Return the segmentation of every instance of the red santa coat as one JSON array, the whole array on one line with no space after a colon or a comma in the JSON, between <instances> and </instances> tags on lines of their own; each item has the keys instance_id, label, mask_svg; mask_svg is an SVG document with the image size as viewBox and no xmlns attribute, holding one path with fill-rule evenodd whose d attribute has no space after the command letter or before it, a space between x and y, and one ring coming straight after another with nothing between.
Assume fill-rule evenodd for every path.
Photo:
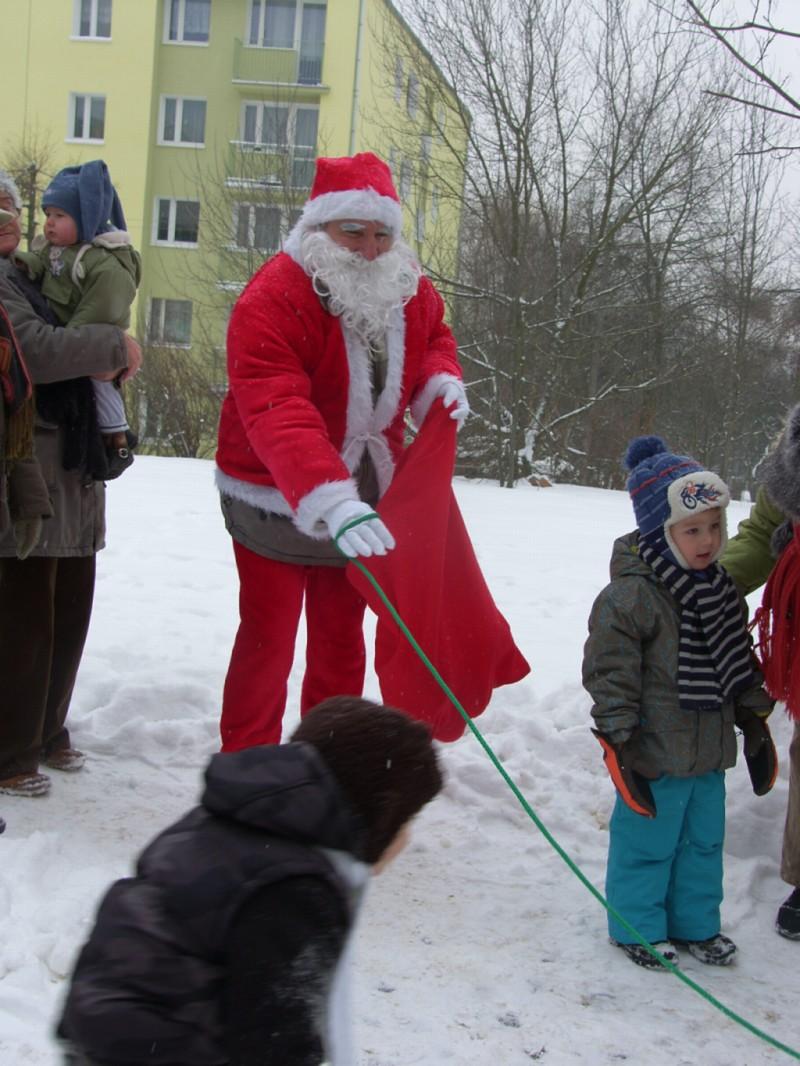
<instances>
[{"instance_id":1,"label":"red santa coat","mask_svg":"<svg viewBox=\"0 0 800 1066\"><path fill-rule=\"evenodd\" d=\"M420 425L443 381L461 378L454 338L444 322L444 303L430 282L422 277L416 296L394 314L387 330L388 365L385 387L373 408L368 352L362 340L325 310L306 272L288 255L280 252L256 273L238 300L231 318L227 339L229 390L222 406L217 455L219 489L269 512L292 515L298 529L320 539L329 536L321 516L336 503L359 496L352 476L367 448L375 467L381 494L389 486L403 445L403 419L407 407Z\"/></svg>"}]
</instances>

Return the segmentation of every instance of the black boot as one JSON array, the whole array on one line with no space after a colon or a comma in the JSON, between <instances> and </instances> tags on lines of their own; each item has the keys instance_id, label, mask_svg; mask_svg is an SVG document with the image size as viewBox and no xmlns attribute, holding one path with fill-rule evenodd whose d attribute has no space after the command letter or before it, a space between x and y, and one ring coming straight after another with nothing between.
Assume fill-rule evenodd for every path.
<instances>
[{"instance_id":1,"label":"black boot","mask_svg":"<svg viewBox=\"0 0 800 1066\"><path fill-rule=\"evenodd\" d=\"M800 940L800 887L797 887L779 908L776 921L776 931L783 937L794 940Z\"/></svg>"}]
</instances>

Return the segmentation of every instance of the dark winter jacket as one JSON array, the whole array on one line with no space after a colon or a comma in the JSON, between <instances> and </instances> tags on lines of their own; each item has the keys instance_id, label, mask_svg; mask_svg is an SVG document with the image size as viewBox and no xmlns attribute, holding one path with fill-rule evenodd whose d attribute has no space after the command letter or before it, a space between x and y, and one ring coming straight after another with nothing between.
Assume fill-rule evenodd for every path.
<instances>
[{"instance_id":1,"label":"dark winter jacket","mask_svg":"<svg viewBox=\"0 0 800 1066\"><path fill-rule=\"evenodd\" d=\"M8 259L0 258L0 300L7 310L18 339L34 385L69 380L108 371L123 370L128 364L123 332L115 326L96 325L65 329L55 328L41 320L29 302L8 278L16 268ZM53 507L53 516L45 524L40 542L32 555L46 557L89 556L104 546L105 524L105 489L101 482L91 481L76 471L63 469L64 429L39 417L35 427L35 450ZM10 532L0 538L0 557L12 557L17 553L13 536Z\"/></svg>"},{"instance_id":2,"label":"dark winter jacket","mask_svg":"<svg viewBox=\"0 0 800 1066\"><path fill-rule=\"evenodd\" d=\"M753 713L768 713L771 703L760 682L724 702L720 711L686 710L680 707L677 681L680 613L673 596L638 554L638 534L634 532L615 541L611 563L611 583L596 597L589 621L589 636L584 649L583 683L593 700L592 715L601 733L632 733L628 755L633 768L651 779L664 775L688 778L735 765L737 748L734 724Z\"/></svg>"},{"instance_id":3,"label":"dark winter jacket","mask_svg":"<svg viewBox=\"0 0 800 1066\"><path fill-rule=\"evenodd\" d=\"M327 1052L327 1003L331 978L346 941L358 895L347 871L367 872L358 859L366 837L363 822L351 812L324 762L312 746L297 743L216 755L209 764L202 804L155 839L140 856L135 876L115 882L102 902L94 929L77 962L57 1034L86 1061L105 1066L251 1066L319 1066Z\"/></svg>"}]
</instances>

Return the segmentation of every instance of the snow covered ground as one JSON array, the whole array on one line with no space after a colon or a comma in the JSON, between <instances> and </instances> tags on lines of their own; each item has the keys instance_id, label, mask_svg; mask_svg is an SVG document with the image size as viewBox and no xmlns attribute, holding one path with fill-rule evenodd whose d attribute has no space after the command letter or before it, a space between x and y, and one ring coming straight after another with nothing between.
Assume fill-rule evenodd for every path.
<instances>
[{"instance_id":1,"label":"snow covered ground","mask_svg":"<svg viewBox=\"0 0 800 1066\"><path fill-rule=\"evenodd\" d=\"M515 1066L536 1061L551 1066L624 1063L651 1066L765 1066L790 1059L726 1017L672 975L641 971L607 942L604 910L534 827L471 733L442 753L448 778L446 792L418 818L411 847L371 887L357 940L356 1066ZM49 1066L59 1061L49 1033L74 955L88 930L98 898L111 880L130 872L134 856L147 840L196 801L204 760L216 749L219 697L236 622L237 580L208 462L140 457L130 472L109 488L109 548L100 555L96 607L71 715L74 740L90 757L82 774L52 776L53 790L47 799L0 799L8 829L0 841L0 1066ZM602 890L612 790L589 726L589 702L580 685L581 652L591 600L605 581L612 540L634 524L626 494L574 487L500 489L493 484L458 481L457 494L490 587L534 673L522 683L499 691L477 725L546 826L591 881ZM743 764L728 775L728 821L723 929L739 943L740 957L731 969L714 970L682 955L684 971L735 1012L784 1043L800 1050L797 998L800 946L773 933L775 910L788 891L777 873L787 787L785 759L790 726L781 710L773 716L773 730L783 763L777 785L768 797L754 798ZM302 649L300 645L289 700L300 691ZM367 696L378 697L374 675L368 676ZM733 504L732 527L748 506Z\"/></svg>"}]
</instances>

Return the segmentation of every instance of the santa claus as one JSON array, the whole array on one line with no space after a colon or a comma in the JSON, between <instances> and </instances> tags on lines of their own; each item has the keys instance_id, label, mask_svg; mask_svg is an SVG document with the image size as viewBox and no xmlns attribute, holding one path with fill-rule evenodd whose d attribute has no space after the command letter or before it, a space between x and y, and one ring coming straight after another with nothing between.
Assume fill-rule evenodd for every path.
<instances>
[{"instance_id":1,"label":"santa claus","mask_svg":"<svg viewBox=\"0 0 800 1066\"><path fill-rule=\"evenodd\" d=\"M301 714L329 696L362 692L366 657L362 627L365 601L346 579L343 556L383 555L394 547L392 533L372 510L391 482L403 444L406 410L419 426L438 397L460 425L469 411L453 336L444 321L444 303L400 236L402 210L388 166L372 153L318 159L311 194L283 249L255 274L234 307L227 338L229 388L221 411L216 474L227 528L232 537L240 584L240 619L224 689L221 729L223 751L279 741L299 619L305 602L307 645Z\"/></svg>"}]
</instances>

